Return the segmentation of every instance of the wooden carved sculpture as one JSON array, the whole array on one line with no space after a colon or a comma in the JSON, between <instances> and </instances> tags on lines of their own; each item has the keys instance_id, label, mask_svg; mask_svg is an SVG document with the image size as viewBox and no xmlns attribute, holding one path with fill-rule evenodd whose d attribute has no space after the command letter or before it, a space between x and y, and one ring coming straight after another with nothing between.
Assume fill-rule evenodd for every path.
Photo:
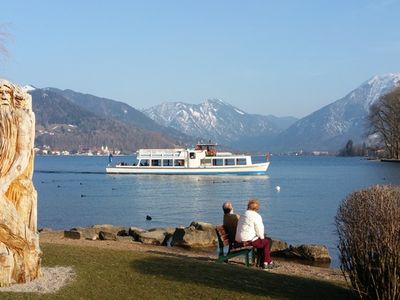
<instances>
[{"instance_id":1,"label":"wooden carved sculpture","mask_svg":"<svg viewBox=\"0 0 400 300\"><path fill-rule=\"evenodd\" d=\"M5 286L15 283L21 283L33 280L40 276L41 254L39 243L39 236L37 232L37 194L32 182L34 155L35 118L33 113L31 96L20 87L13 84L8 81L0 79L0 286Z\"/></svg>"}]
</instances>

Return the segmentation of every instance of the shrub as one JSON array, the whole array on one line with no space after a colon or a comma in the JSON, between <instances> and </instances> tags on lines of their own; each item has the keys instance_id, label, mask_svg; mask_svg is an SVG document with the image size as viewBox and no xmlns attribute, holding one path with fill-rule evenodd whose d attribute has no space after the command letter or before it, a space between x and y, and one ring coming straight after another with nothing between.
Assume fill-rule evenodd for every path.
<instances>
[{"instance_id":1,"label":"shrub","mask_svg":"<svg viewBox=\"0 0 400 300\"><path fill-rule=\"evenodd\" d=\"M347 279L362 299L400 299L400 186L374 186L351 194L340 205L335 219L339 240L339 245L341 268Z\"/></svg>"}]
</instances>

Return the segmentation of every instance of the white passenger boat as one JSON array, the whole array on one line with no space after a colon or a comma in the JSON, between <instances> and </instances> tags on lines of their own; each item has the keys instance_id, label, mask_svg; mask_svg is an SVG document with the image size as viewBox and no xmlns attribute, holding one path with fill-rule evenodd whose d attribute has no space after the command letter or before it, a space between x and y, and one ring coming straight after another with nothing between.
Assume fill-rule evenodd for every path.
<instances>
[{"instance_id":1,"label":"white passenger boat","mask_svg":"<svg viewBox=\"0 0 400 300\"><path fill-rule=\"evenodd\" d=\"M132 164L122 162L116 165L109 164L106 168L106 172L112 174L172 174L176 175L183 174L187 175L228 174L237 174L250 175L265 174L269 166L270 162L258 163L252 163L252 159L250 155L238 154L233 154L229 152L216 152L216 144L208 144L197 144L195 149L141 149L137 151L137 162Z\"/></svg>"}]
</instances>

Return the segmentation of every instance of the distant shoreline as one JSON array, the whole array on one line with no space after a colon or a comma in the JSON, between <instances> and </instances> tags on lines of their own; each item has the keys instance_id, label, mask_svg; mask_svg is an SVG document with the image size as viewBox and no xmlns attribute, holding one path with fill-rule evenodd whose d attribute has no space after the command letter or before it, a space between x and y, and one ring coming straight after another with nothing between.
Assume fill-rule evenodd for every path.
<instances>
[{"instance_id":1,"label":"distant shoreline","mask_svg":"<svg viewBox=\"0 0 400 300\"><path fill-rule=\"evenodd\" d=\"M381 159L381 162L387 162L396 163L400 163L400 159Z\"/></svg>"}]
</instances>

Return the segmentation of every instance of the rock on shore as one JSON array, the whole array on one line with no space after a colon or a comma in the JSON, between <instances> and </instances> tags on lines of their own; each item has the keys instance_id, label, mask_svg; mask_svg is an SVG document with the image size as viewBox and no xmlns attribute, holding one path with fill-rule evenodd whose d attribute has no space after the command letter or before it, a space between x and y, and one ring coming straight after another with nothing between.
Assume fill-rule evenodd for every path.
<instances>
[{"instance_id":1,"label":"rock on shore","mask_svg":"<svg viewBox=\"0 0 400 300\"><path fill-rule=\"evenodd\" d=\"M217 238L215 228L215 226L211 224L203 222L192 222L189 227L181 228L176 228L171 241L171 246L179 246L181 247L192 248L211 247L217 245Z\"/></svg>"},{"instance_id":2,"label":"rock on shore","mask_svg":"<svg viewBox=\"0 0 400 300\"><path fill-rule=\"evenodd\" d=\"M293 246L291 245L287 248L280 251L276 252L276 255L287 258L294 258L303 259L316 262L330 262L331 260L327 247L323 245L313 244L303 244L299 246Z\"/></svg>"},{"instance_id":3,"label":"rock on shore","mask_svg":"<svg viewBox=\"0 0 400 300\"><path fill-rule=\"evenodd\" d=\"M134 227L127 228L120 226L115 226L106 224L100 225L94 225L87 228L78 227L64 231L64 238L72 239L105 240L117 240L125 238L129 238L137 242L148 245L182 247L190 249L216 247L217 243L217 238L215 229L215 225L209 223L194 221L187 227L183 227L173 228L175 227L145 229ZM283 241L274 239L272 242L271 255L280 257L302 259L309 261L325 263L332 261L326 246L313 244L305 244L297 246L289 245Z\"/></svg>"}]
</instances>

